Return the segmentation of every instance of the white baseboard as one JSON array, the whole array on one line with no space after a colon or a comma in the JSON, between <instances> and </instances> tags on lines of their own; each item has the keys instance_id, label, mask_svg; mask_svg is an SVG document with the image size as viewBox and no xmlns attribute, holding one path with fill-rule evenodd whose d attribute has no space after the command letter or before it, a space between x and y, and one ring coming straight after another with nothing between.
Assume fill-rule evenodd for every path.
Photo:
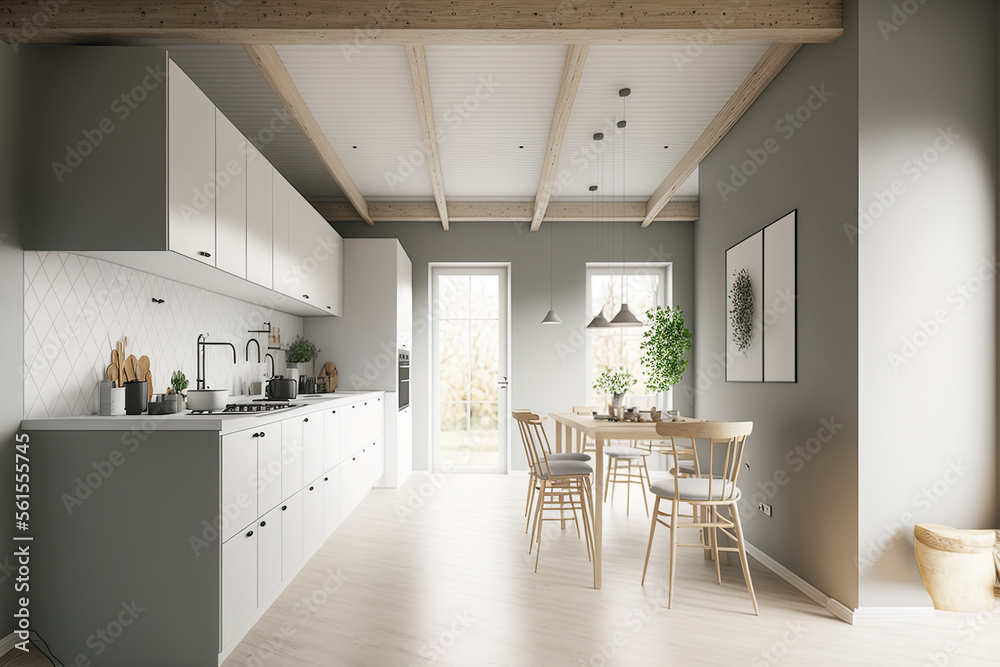
<instances>
[{"instance_id":1,"label":"white baseboard","mask_svg":"<svg viewBox=\"0 0 1000 667\"><path fill-rule=\"evenodd\" d=\"M932 605L924 607L860 607L853 612L856 625L868 622L890 620L896 621L903 620L917 620L935 617L935 610Z\"/></svg>"},{"instance_id":2,"label":"white baseboard","mask_svg":"<svg viewBox=\"0 0 1000 667\"><path fill-rule=\"evenodd\" d=\"M851 625L855 623L856 613L835 599L827 595L769 556L765 553L748 542L744 542L748 554L760 563L801 592L836 618Z\"/></svg>"}]
</instances>

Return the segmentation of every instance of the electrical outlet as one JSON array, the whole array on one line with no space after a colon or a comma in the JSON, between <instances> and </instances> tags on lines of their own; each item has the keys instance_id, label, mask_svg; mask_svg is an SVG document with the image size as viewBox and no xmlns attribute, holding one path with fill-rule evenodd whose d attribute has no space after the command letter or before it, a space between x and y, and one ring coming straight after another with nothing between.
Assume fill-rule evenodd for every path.
<instances>
[{"instance_id":1,"label":"electrical outlet","mask_svg":"<svg viewBox=\"0 0 1000 667\"><path fill-rule=\"evenodd\" d=\"M772 506L768 504L762 502L758 504L757 509L768 517L772 517Z\"/></svg>"}]
</instances>

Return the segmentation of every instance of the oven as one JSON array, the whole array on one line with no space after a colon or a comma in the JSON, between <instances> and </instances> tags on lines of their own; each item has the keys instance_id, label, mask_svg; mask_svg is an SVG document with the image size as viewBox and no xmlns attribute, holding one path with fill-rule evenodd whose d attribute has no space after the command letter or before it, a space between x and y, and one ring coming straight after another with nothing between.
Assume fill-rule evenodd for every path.
<instances>
[{"instance_id":1,"label":"oven","mask_svg":"<svg viewBox=\"0 0 1000 667\"><path fill-rule=\"evenodd\" d=\"M398 409L402 410L410 406L410 352L404 349L399 349L398 354Z\"/></svg>"}]
</instances>

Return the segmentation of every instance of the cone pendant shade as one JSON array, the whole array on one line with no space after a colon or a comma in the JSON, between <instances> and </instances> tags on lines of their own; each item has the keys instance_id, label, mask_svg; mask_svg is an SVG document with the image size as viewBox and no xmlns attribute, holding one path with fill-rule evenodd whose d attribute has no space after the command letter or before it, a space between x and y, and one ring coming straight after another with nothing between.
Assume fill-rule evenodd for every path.
<instances>
[{"instance_id":1,"label":"cone pendant shade","mask_svg":"<svg viewBox=\"0 0 1000 667\"><path fill-rule=\"evenodd\" d=\"M556 314L554 310L550 309L542 321L542 324L561 324L562 322L561 318Z\"/></svg>"},{"instance_id":2,"label":"cone pendant shade","mask_svg":"<svg viewBox=\"0 0 1000 667\"><path fill-rule=\"evenodd\" d=\"M587 326L588 329L601 328L608 328L610 324L604 315L602 310L597 314Z\"/></svg>"},{"instance_id":3,"label":"cone pendant shade","mask_svg":"<svg viewBox=\"0 0 1000 667\"><path fill-rule=\"evenodd\" d=\"M609 325L613 327L640 327L644 324L630 311L627 303L624 302L618 314L610 321Z\"/></svg>"}]
</instances>

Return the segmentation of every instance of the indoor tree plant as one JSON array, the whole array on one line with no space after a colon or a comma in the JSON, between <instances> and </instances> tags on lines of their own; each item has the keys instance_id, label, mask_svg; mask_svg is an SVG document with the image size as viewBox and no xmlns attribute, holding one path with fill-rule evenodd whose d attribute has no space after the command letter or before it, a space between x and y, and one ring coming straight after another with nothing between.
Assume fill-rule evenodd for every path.
<instances>
[{"instance_id":1,"label":"indoor tree plant","mask_svg":"<svg viewBox=\"0 0 1000 667\"><path fill-rule=\"evenodd\" d=\"M286 353L287 378L298 380L299 372L299 368L298 364L311 363L317 356L319 351L313 343L299 335L290 345Z\"/></svg>"},{"instance_id":2,"label":"indoor tree plant","mask_svg":"<svg viewBox=\"0 0 1000 667\"><path fill-rule=\"evenodd\" d=\"M612 395L612 405L617 406L623 405L625 392L637 382L627 369L619 370L605 370L595 381L593 387L595 389L602 390Z\"/></svg>"},{"instance_id":3,"label":"indoor tree plant","mask_svg":"<svg viewBox=\"0 0 1000 667\"><path fill-rule=\"evenodd\" d=\"M658 306L645 312L651 325L644 330L641 344L642 354L640 361L646 372L648 390L653 393L661 393L666 392L679 383L688 364L684 353L691 349L692 339L690 331L686 328L683 313L680 307L664 308Z\"/></svg>"}]
</instances>

